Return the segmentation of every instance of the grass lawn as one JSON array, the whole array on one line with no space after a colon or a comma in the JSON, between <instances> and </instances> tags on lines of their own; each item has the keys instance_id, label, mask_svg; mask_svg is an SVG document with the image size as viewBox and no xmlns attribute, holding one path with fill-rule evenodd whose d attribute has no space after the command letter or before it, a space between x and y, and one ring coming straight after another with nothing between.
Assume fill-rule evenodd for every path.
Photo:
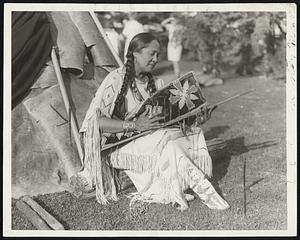
<instances>
[{"instance_id":1,"label":"grass lawn","mask_svg":"<svg viewBox=\"0 0 300 240\"><path fill-rule=\"evenodd\" d=\"M212 154L214 165L212 182L216 189L230 204L231 208L225 211L212 210L203 205L198 198L191 202L188 210L181 212L169 205L157 204L142 204L134 209L135 215L130 214L128 193L136 189L131 188L121 193L119 201L106 206L99 205L95 199L79 201L68 192L62 192L37 196L33 198L62 223L66 229L75 230L225 230L285 230L287 226L286 155L286 102L285 83L260 77L233 77L226 77L223 85L203 89L204 95L209 102L213 103L240 92L255 88L256 91L221 106L215 110L210 121L203 126L206 139L217 137L224 139L227 143L226 149ZM13 199L12 212L12 229L35 229L15 207L15 199ZM247 192L247 211L245 217L243 213L243 171L244 161L246 161L246 185L259 181ZM169 64L157 71L168 81L172 78ZM192 69L197 69L197 63L182 63L183 73Z\"/></svg>"}]
</instances>

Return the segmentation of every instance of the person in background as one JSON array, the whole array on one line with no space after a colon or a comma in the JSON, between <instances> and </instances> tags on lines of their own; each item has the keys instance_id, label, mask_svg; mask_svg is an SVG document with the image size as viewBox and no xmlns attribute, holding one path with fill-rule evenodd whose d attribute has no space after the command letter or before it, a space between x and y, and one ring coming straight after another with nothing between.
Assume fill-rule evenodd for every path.
<instances>
[{"instance_id":1,"label":"person in background","mask_svg":"<svg viewBox=\"0 0 300 240\"><path fill-rule=\"evenodd\" d=\"M128 15L128 19L124 19L123 21L124 27L123 32L122 32L126 39L125 41L124 54L124 62L126 59L126 55L129 44L132 38L139 33L144 32L144 28L142 24L136 20L136 14L134 13L129 13Z\"/></svg>"},{"instance_id":2,"label":"person in background","mask_svg":"<svg viewBox=\"0 0 300 240\"><path fill-rule=\"evenodd\" d=\"M183 193L189 188L193 190L205 205L212 209L224 210L230 208L228 204L215 190L208 178L212 176L212 161L207 148L204 136L199 124L203 123L209 119L211 113L205 108L203 117L190 131L189 137L185 137L180 129L175 127L163 128L163 124L158 122L162 119L158 110L148 110L133 119L129 117L144 100L152 96L155 92L163 87L163 80L155 77L151 72L158 62L161 46L156 37L150 33L146 32L136 35L131 41L128 48L125 65L109 73L103 81L90 105L82 125L81 130L85 155L84 162L84 169L76 175L71 177L71 185L86 192L96 189L96 198L99 203L106 204L111 200L117 200L118 185L119 181L116 169L123 169L133 182L137 190L132 200L170 204L181 210L185 210L189 207L187 202L194 199L193 195ZM107 151L101 151L102 145L116 142L127 136L148 130L156 130L146 135L135 139L126 144Z\"/></svg>"},{"instance_id":3,"label":"person in background","mask_svg":"<svg viewBox=\"0 0 300 240\"><path fill-rule=\"evenodd\" d=\"M160 24L167 29L168 33L168 41L167 52L168 60L172 62L173 66L174 73L176 77L180 77L180 69L179 62L181 58L182 50L183 48L182 43L184 28L179 22L178 18L171 17L166 19Z\"/></svg>"},{"instance_id":4,"label":"person in background","mask_svg":"<svg viewBox=\"0 0 300 240\"><path fill-rule=\"evenodd\" d=\"M151 17L145 25L144 23L144 28L146 32L152 32L159 33L164 31L164 30L160 23L158 19L154 17Z\"/></svg>"},{"instance_id":5,"label":"person in background","mask_svg":"<svg viewBox=\"0 0 300 240\"><path fill-rule=\"evenodd\" d=\"M241 34L241 38L240 40L241 44L239 49L235 55L240 56L240 60L236 70L236 74L237 73L242 76L247 75L251 75L253 74L255 62L253 62L253 49L251 39L251 34L253 33L254 29L254 23L250 22L244 25L239 27L238 30Z\"/></svg>"}]
</instances>

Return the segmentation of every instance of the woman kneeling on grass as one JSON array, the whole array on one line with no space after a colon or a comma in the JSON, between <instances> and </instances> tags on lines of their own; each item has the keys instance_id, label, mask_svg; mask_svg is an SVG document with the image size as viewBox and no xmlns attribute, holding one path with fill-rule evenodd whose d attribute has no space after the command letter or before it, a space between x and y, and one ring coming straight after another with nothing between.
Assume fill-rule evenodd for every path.
<instances>
[{"instance_id":1,"label":"woman kneeling on grass","mask_svg":"<svg viewBox=\"0 0 300 240\"><path fill-rule=\"evenodd\" d=\"M97 91L96 95L91 104L87 113L81 129L85 149L84 170L71 178L71 184L85 192L92 191L95 187L97 201L102 204L106 204L110 200L117 200L117 194L119 187L117 169L123 169L133 182L137 190L134 199L143 201L177 205L179 209L184 210L188 208L187 201L193 199L193 195L183 194L188 188L192 189L207 206L212 209L228 209L229 205L215 190L207 178L212 176L212 161L207 149L203 133L199 127L194 127L192 133L188 138L184 136L179 128L161 128L162 124L158 122L161 118L157 116L149 118L146 111L133 121L124 120L126 116L131 112L145 99L149 97L159 89L163 87L163 81L156 78L150 73L157 63L160 50L160 43L151 33L139 33L131 40L126 57L127 61L124 67L119 68L108 74ZM151 133L138 138L116 149L101 152L102 145L115 142L131 134L153 129L157 129Z\"/></svg>"}]
</instances>

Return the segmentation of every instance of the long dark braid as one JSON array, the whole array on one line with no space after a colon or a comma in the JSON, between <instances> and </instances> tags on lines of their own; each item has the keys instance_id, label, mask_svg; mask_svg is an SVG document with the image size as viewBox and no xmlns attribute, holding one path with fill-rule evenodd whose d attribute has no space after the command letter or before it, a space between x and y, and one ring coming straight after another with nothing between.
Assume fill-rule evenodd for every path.
<instances>
[{"instance_id":1,"label":"long dark braid","mask_svg":"<svg viewBox=\"0 0 300 240\"><path fill-rule=\"evenodd\" d=\"M153 75L151 73L147 73L148 81L147 90L149 91L150 95L153 95L157 90L154 79Z\"/></svg>"},{"instance_id":2,"label":"long dark braid","mask_svg":"<svg viewBox=\"0 0 300 240\"><path fill-rule=\"evenodd\" d=\"M129 50L126 56L127 60L125 64L125 69L126 69L122 86L115 103L115 107L113 112L114 113L112 114L121 119L125 118L124 117L120 108L121 108L121 105L125 103L124 102L125 96L128 90L128 87L132 84L130 83L134 80L135 74L134 59L133 52Z\"/></svg>"}]
</instances>

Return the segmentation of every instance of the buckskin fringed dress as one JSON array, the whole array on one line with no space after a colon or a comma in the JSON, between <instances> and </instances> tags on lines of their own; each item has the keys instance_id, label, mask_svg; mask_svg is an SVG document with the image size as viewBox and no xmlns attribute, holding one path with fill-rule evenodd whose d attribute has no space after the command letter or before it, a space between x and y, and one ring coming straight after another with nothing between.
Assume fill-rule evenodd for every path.
<instances>
[{"instance_id":1,"label":"buckskin fringed dress","mask_svg":"<svg viewBox=\"0 0 300 240\"><path fill-rule=\"evenodd\" d=\"M85 161L85 170L89 171L91 177L96 187L96 194L98 202L106 204L109 199L116 199L116 192L113 179L115 177L111 168L124 169L136 187L137 191L132 199L150 202L179 204L179 209L183 210L188 207L184 192L188 188L192 189L209 208L216 209L225 209L229 208L228 203L216 192L214 188L208 180L212 175L212 161L208 151L202 130L198 127L193 127L185 137L179 128L166 128L157 130L152 133L134 140L118 148L103 156L99 153L99 149L94 148L97 143L92 138L96 136L100 125L95 123L102 116L111 117L114 100L115 100L124 77L125 69L119 68L108 75L102 84L102 90L98 90L88 112L81 131L83 134L86 154ZM126 96L126 107L128 113L140 104L129 89ZM137 87L145 100L149 95L146 90L146 84L137 83ZM103 145L112 134L100 133L101 145ZM156 85L158 89L162 87L162 81L156 78ZM110 94L105 93L104 89L110 89ZM125 133L120 133L116 135L120 138ZM86 146L86 144L92 144L93 146Z\"/></svg>"}]
</instances>

